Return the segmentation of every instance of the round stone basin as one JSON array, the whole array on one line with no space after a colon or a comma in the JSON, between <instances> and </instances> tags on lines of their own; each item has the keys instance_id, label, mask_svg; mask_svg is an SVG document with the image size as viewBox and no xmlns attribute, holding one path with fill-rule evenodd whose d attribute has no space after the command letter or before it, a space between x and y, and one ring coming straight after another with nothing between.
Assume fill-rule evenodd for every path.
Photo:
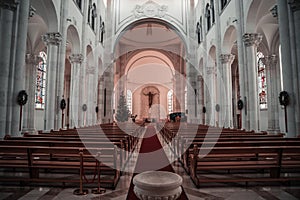
<instances>
[{"instance_id":1,"label":"round stone basin","mask_svg":"<svg viewBox=\"0 0 300 200\"><path fill-rule=\"evenodd\" d=\"M156 200L165 200L163 199L173 200L177 199L180 195L182 191L181 185L182 183L182 177L174 173L161 171L148 171L139 174L135 176L133 180L133 184L135 185L134 190L134 191L138 198L145 200L155 199Z\"/></svg>"}]
</instances>

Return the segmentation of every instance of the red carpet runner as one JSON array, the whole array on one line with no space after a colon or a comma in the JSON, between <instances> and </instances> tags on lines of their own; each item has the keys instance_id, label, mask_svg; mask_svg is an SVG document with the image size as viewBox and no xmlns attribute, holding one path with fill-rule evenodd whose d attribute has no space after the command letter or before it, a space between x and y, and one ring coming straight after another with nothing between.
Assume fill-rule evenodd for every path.
<instances>
[{"instance_id":1,"label":"red carpet runner","mask_svg":"<svg viewBox=\"0 0 300 200\"><path fill-rule=\"evenodd\" d=\"M135 171L136 172L140 173L146 171L152 170L161 171L165 171L174 172L173 168L172 167L169 163L169 161L162 147L156 134L156 130L153 126L149 126L147 129L141 145L140 152L140 153L144 153L144 154L140 154L137 160ZM127 196L127 200L138 200L138 199L134 193L133 188L134 186L132 182L134 176L138 174L136 173L135 173L132 178L129 190ZM177 199L180 200L186 200L188 199L183 189L181 196ZM151 154L145 154L146 153L154 152L155 151L156 151L155 155ZM167 166L162 168L157 168L157 166Z\"/></svg>"}]
</instances>

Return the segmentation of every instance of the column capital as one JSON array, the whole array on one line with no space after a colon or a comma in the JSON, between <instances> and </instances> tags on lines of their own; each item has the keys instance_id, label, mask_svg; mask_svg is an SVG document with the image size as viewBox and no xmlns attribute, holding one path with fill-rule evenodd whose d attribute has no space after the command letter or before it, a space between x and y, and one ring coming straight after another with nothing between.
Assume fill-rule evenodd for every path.
<instances>
[{"instance_id":1,"label":"column capital","mask_svg":"<svg viewBox=\"0 0 300 200\"><path fill-rule=\"evenodd\" d=\"M235 56L236 55L230 54L222 54L220 55L220 59L222 63L222 64L226 64L227 63L232 64L233 60L234 62Z\"/></svg>"},{"instance_id":2,"label":"column capital","mask_svg":"<svg viewBox=\"0 0 300 200\"><path fill-rule=\"evenodd\" d=\"M271 13L274 18L278 18L278 5L274 5L276 6L273 6L270 10Z\"/></svg>"},{"instance_id":3,"label":"column capital","mask_svg":"<svg viewBox=\"0 0 300 200\"><path fill-rule=\"evenodd\" d=\"M245 33L243 36L243 40L247 48L248 47L255 45L257 46L261 43L262 39L262 35L258 33Z\"/></svg>"},{"instance_id":4,"label":"column capital","mask_svg":"<svg viewBox=\"0 0 300 200\"><path fill-rule=\"evenodd\" d=\"M290 0L289 3L291 7L292 11L299 11L300 9L300 0Z\"/></svg>"},{"instance_id":5,"label":"column capital","mask_svg":"<svg viewBox=\"0 0 300 200\"><path fill-rule=\"evenodd\" d=\"M18 5L20 2L20 0L0 0L0 7L6 9L8 9L14 11L16 10Z\"/></svg>"},{"instance_id":6,"label":"column capital","mask_svg":"<svg viewBox=\"0 0 300 200\"><path fill-rule=\"evenodd\" d=\"M216 74L216 67L208 67L207 66L206 71L208 75L212 75Z\"/></svg>"},{"instance_id":7,"label":"column capital","mask_svg":"<svg viewBox=\"0 0 300 200\"><path fill-rule=\"evenodd\" d=\"M200 82L202 82L204 80L202 75L198 75L197 77L197 81Z\"/></svg>"},{"instance_id":8,"label":"column capital","mask_svg":"<svg viewBox=\"0 0 300 200\"><path fill-rule=\"evenodd\" d=\"M62 37L60 33L58 32L50 32L52 33L47 33L44 35L42 35L42 39L46 45L49 45L50 44L58 46L62 40Z\"/></svg>"},{"instance_id":9,"label":"column capital","mask_svg":"<svg viewBox=\"0 0 300 200\"><path fill-rule=\"evenodd\" d=\"M100 76L99 79L100 82L104 82L104 77L102 76Z\"/></svg>"},{"instance_id":10,"label":"column capital","mask_svg":"<svg viewBox=\"0 0 300 200\"><path fill-rule=\"evenodd\" d=\"M82 63L84 59L83 54L73 54L69 56L69 58L72 64L76 63L81 64Z\"/></svg>"},{"instance_id":11,"label":"column capital","mask_svg":"<svg viewBox=\"0 0 300 200\"><path fill-rule=\"evenodd\" d=\"M29 11L29 18L33 17L35 15L36 11L36 9L34 7L30 6Z\"/></svg>"},{"instance_id":12,"label":"column capital","mask_svg":"<svg viewBox=\"0 0 300 200\"><path fill-rule=\"evenodd\" d=\"M95 67L90 67L92 66L86 68L86 74L95 74L95 69L96 71Z\"/></svg>"},{"instance_id":13,"label":"column capital","mask_svg":"<svg viewBox=\"0 0 300 200\"><path fill-rule=\"evenodd\" d=\"M39 55L30 54L26 54L25 60L26 58L26 64L30 64L35 66L39 64L40 61L41 63L42 59Z\"/></svg>"},{"instance_id":14,"label":"column capital","mask_svg":"<svg viewBox=\"0 0 300 200\"><path fill-rule=\"evenodd\" d=\"M277 64L278 60L278 56L276 55L268 55L270 56L265 56L265 58L263 58L263 61L266 66L267 69L271 69L272 68Z\"/></svg>"}]
</instances>

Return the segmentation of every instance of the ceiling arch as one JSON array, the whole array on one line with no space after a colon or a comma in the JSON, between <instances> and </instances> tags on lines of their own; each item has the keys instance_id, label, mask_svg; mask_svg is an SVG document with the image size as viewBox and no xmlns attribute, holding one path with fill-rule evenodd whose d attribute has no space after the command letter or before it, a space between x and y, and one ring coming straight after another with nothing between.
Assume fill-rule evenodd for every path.
<instances>
[{"instance_id":1,"label":"ceiling arch","mask_svg":"<svg viewBox=\"0 0 300 200\"><path fill-rule=\"evenodd\" d=\"M186 54L187 48L183 35L171 24L163 20L156 19L152 18L147 18L132 23L125 28L119 34L115 43L114 48L114 54L115 58L118 58L126 53L142 49L158 49L172 52L184 58Z\"/></svg>"}]
</instances>

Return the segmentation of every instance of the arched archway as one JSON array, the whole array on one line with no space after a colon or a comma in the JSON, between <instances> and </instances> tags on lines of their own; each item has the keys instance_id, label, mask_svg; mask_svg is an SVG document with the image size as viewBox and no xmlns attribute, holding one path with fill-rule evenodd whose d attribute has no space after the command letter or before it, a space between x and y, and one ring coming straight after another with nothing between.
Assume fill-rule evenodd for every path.
<instances>
[{"instance_id":1,"label":"arched archway","mask_svg":"<svg viewBox=\"0 0 300 200\"><path fill-rule=\"evenodd\" d=\"M185 77L186 69L185 56L186 58L186 44L178 30L165 21L151 18L146 18L148 19L139 20L127 26L120 34L117 42L114 47L114 53L116 60L114 67L115 102L118 102L118 98L123 91L125 94L128 89L133 92L133 112L139 112L134 114L142 113L141 112L144 108L136 108L137 102L141 101L141 93L136 93L140 88L153 86L157 87L161 98L160 103L164 108L167 114L167 93L171 88L174 92L174 111L183 112L185 111L184 104L184 97L185 80L179 76ZM146 114L142 114L136 118L139 119L144 118ZM177 78L182 80L176 81Z\"/></svg>"},{"instance_id":2,"label":"arched archway","mask_svg":"<svg viewBox=\"0 0 300 200\"><path fill-rule=\"evenodd\" d=\"M226 31L224 35L223 42L223 59L222 61L225 66L222 70L223 70L223 78L225 78L228 80L224 80L227 84L227 99L229 107L229 110L227 111L228 115L226 116L229 120L225 119L225 124L231 127L241 128L241 111L237 107L237 101L241 98L240 91L239 76L238 57L237 38L237 29L233 26L229 26Z\"/></svg>"},{"instance_id":3,"label":"arched archway","mask_svg":"<svg viewBox=\"0 0 300 200\"><path fill-rule=\"evenodd\" d=\"M36 76L41 71L39 67L41 60L40 55L41 51L47 53L47 48L44 42L41 38L44 35L50 32L58 32L58 20L57 11L54 4L52 0L38 1L40 0L33 0L29 3L35 8L35 14L28 19L28 26L26 46L26 58L34 58L35 62L31 64L34 66L26 65L31 67L26 67L26 77L25 83L29 98L27 103L24 108L24 113L23 123L24 127L31 131L34 130L44 130L45 115L45 111L44 106L42 108L38 108L36 99L37 97L40 80L38 80L40 76ZM46 83L47 83L46 75L45 71L41 73L44 74L44 79L41 79L43 84L44 88L48 87ZM45 103L46 99L43 97L43 104ZM47 71L47 64L43 65L44 66ZM45 92L42 96L46 96ZM47 59L45 62L47 63Z\"/></svg>"},{"instance_id":4,"label":"arched archway","mask_svg":"<svg viewBox=\"0 0 300 200\"><path fill-rule=\"evenodd\" d=\"M67 37L65 59L64 83L64 87L63 98L67 101L67 105L66 109L62 110L62 115L64 116L62 124L65 126L70 127L79 126L78 121L78 91L75 89L78 88L80 66L81 62L79 53L80 51L80 40L78 32L75 26L71 25L67 29Z\"/></svg>"},{"instance_id":5,"label":"arched archway","mask_svg":"<svg viewBox=\"0 0 300 200\"><path fill-rule=\"evenodd\" d=\"M48 27L48 31L51 32L58 32L59 27L58 26L58 12L52 0L42 0L44 1L36 0L32 0L31 3L31 4L36 10L36 15L41 16L41 17Z\"/></svg>"}]
</instances>

